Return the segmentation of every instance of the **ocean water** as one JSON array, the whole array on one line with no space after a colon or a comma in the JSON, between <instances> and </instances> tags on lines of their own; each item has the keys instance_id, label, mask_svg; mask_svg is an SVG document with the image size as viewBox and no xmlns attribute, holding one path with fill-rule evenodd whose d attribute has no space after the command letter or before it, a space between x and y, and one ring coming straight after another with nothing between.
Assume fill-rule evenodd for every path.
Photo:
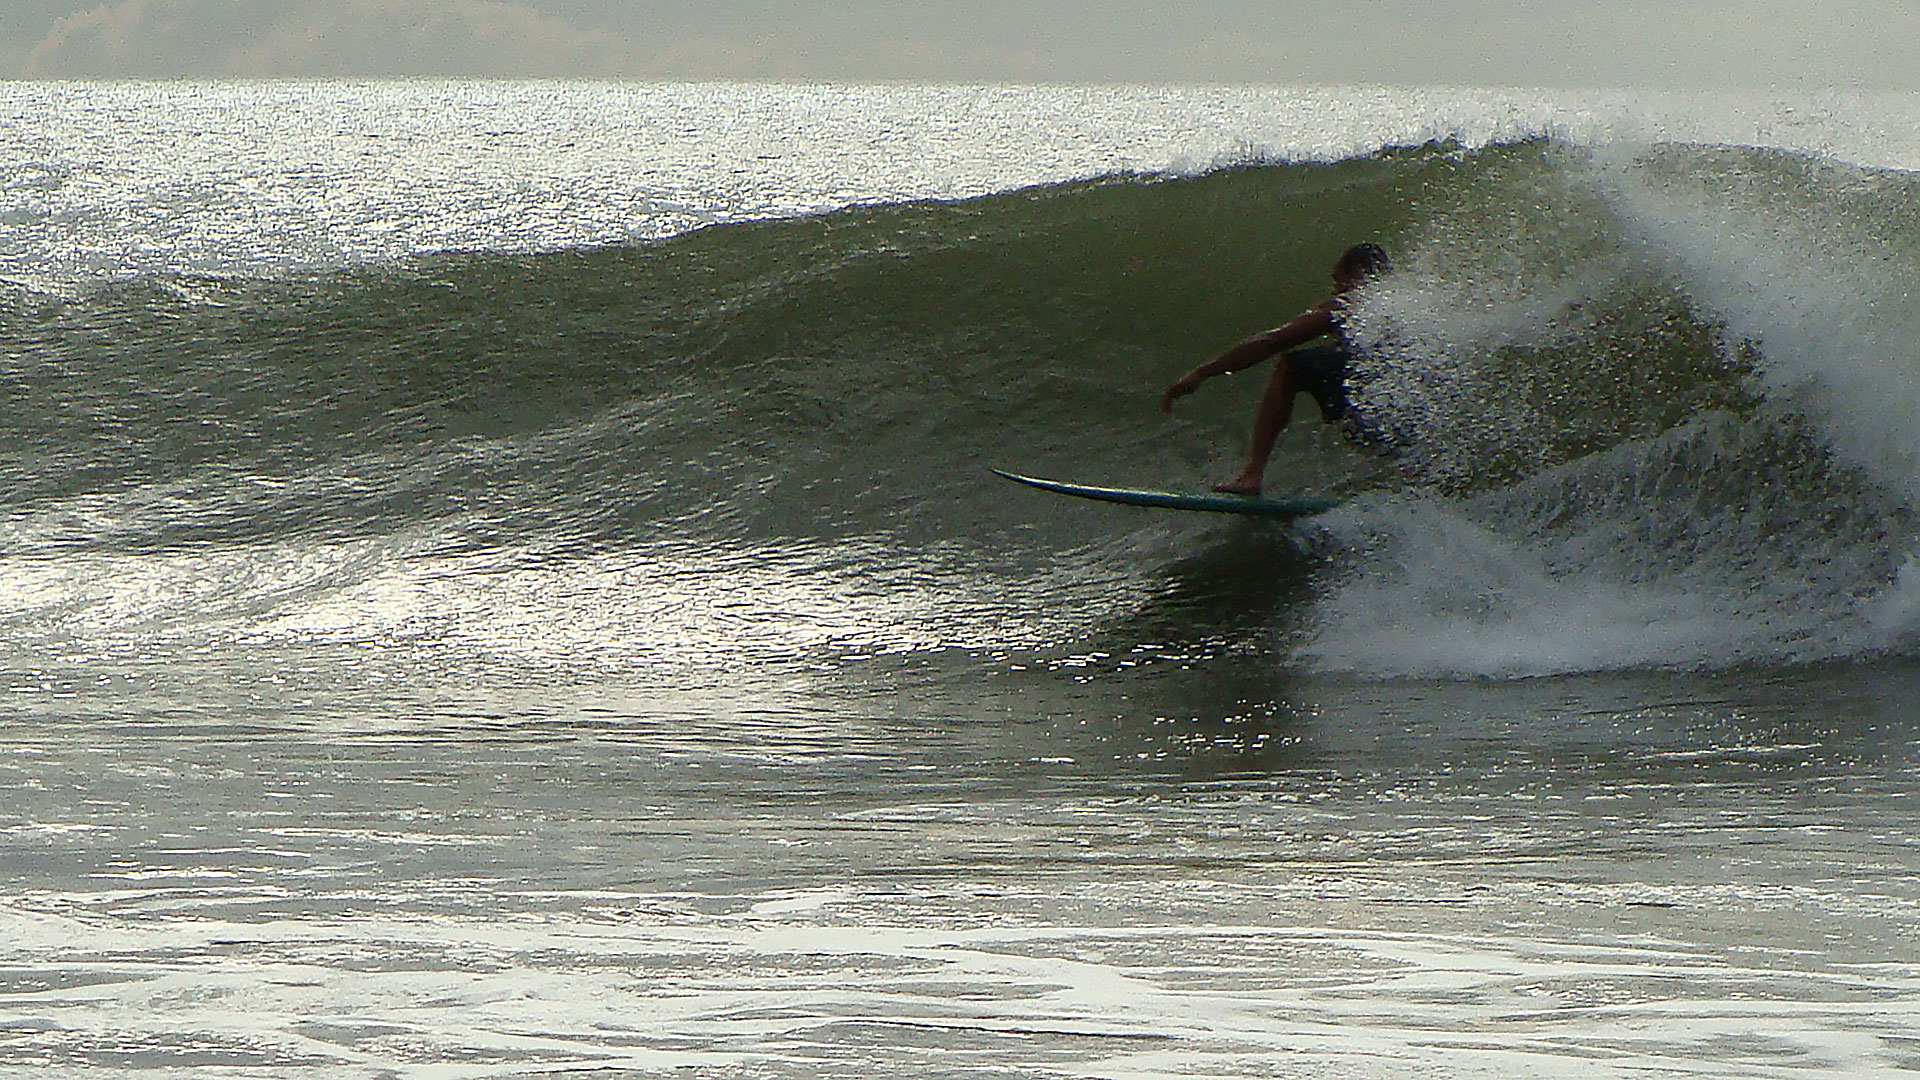
<instances>
[{"instance_id":1,"label":"ocean water","mask_svg":"<svg viewBox=\"0 0 1920 1080\"><path fill-rule=\"evenodd\" d=\"M1401 90L398 83L10 84L0 94L0 771L0 1076L592 1077L1887 1077L1920 1074L1920 539L1920 96L1818 98ZM1095 482L1197 487L1236 464L1260 377L1217 380L1164 418L1158 390L1199 360L1319 299L1334 255L1360 238L1388 245L1398 266L1355 310L1370 356L1358 393L1415 447L1395 462L1364 456L1315 423L1288 432L1268 482L1346 498L1325 516L1286 525L1072 503L995 480L992 466Z\"/></svg>"}]
</instances>

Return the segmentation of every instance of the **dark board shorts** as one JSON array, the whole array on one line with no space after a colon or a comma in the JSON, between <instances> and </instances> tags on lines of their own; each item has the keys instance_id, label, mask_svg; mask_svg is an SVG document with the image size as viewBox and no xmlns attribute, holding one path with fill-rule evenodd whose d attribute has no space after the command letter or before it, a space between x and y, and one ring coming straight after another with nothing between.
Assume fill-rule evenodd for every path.
<instances>
[{"instance_id":1,"label":"dark board shorts","mask_svg":"<svg viewBox=\"0 0 1920 1080\"><path fill-rule=\"evenodd\" d=\"M1353 354L1343 343L1293 350L1283 355L1296 389L1309 395L1316 401L1324 422L1339 424L1346 437L1356 444L1391 454L1404 449L1403 441L1384 431L1352 404L1349 387Z\"/></svg>"},{"instance_id":2,"label":"dark board shorts","mask_svg":"<svg viewBox=\"0 0 1920 1080\"><path fill-rule=\"evenodd\" d=\"M1348 394L1347 381L1351 359L1351 352L1340 344L1292 350L1284 356L1297 391L1308 393L1317 403L1324 421L1334 423L1346 419L1352 410Z\"/></svg>"}]
</instances>

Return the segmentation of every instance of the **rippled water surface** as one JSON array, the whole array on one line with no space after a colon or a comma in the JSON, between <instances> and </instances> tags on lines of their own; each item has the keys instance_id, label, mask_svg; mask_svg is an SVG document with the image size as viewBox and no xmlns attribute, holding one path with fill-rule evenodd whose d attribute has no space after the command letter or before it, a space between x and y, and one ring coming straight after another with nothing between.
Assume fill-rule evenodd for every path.
<instances>
[{"instance_id":1,"label":"rippled water surface","mask_svg":"<svg viewBox=\"0 0 1920 1080\"><path fill-rule=\"evenodd\" d=\"M381 730L328 731L297 723L301 706L201 723L134 715L8 729L3 1068L139 1075L218 1064L246 1075L535 1075L564 1070L764 1076L923 1074L936 1076L1477 1075L1520 1066L1551 1076L1843 1076L1914 1069L1920 888L1909 830L1915 786L1914 672L1900 668L1760 679L1612 678L1479 686L1285 682L1227 657L1165 669L1096 658L1051 670L946 672L940 690L896 691L927 673L878 663L804 712L728 707L724 689L675 710L603 685L414 705Z\"/></svg>"}]
</instances>

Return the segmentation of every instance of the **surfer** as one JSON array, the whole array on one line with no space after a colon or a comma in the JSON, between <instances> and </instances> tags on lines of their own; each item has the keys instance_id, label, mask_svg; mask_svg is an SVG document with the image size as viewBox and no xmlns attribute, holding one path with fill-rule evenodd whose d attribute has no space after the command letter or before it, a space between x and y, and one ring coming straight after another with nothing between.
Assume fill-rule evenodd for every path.
<instances>
[{"instance_id":1,"label":"surfer","mask_svg":"<svg viewBox=\"0 0 1920 1080\"><path fill-rule=\"evenodd\" d=\"M1162 394L1161 409L1170 413L1175 400L1192 393L1208 378L1244 369L1279 354L1255 417L1250 454L1242 471L1232 479L1214 486L1214 491L1257 496L1261 489L1266 464L1279 435L1290 422L1295 395L1303 390L1316 400L1324 423L1344 423L1356 441L1373 441L1371 432L1356 414L1349 399L1347 381L1352 353L1341 322L1349 292L1392 269L1387 253L1378 244L1364 243L1344 251L1333 268L1334 291L1326 300L1281 326L1247 338L1183 376ZM1308 349L1297 348L1320 337L1332 337L1332 343Z\"/></svg>"}]
</instances>

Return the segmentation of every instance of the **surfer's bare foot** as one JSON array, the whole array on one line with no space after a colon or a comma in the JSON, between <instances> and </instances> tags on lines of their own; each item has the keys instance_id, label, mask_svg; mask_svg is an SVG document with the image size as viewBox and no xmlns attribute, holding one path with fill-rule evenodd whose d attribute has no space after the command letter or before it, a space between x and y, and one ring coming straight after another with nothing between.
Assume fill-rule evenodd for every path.
<instances>
[{"instance_id":1,"label":"surfer's bare foot","mask_svg":"<svg viewBox=\"0 0 1920 1080\"><path fill-rule=\"evenodd\" d=\"M1233 480L1214 485L1212 490L1217 493L1256 496L1260 494L1262 483L1258 480L1249 481L1244 478L1237 478Z\"/></svg>"}]
</instances>

